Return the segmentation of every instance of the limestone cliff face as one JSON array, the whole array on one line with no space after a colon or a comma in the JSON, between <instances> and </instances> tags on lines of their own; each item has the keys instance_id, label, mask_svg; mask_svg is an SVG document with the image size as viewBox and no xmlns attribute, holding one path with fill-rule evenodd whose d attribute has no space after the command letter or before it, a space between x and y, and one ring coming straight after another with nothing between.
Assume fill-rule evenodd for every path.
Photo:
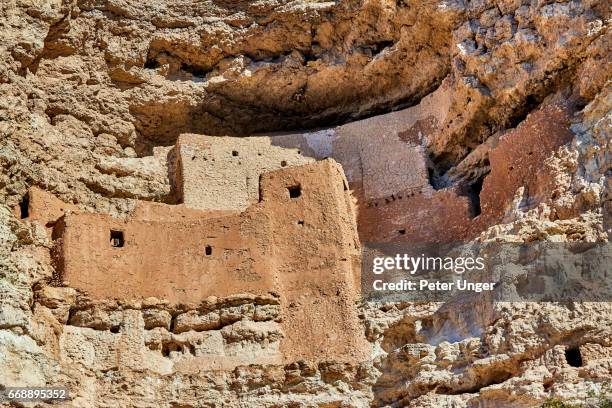
<instances>
[{"instance_id":1,"label":"limestone cliff face","mask_svg":"<svg viewBox=\"0 0 612 408\"><path fill-rule=\"evenodd\" d=\"M194 216L189 200L200 210L233 211L257 204L260 181L280 170L330 157L341 163L348 182L333 187L342 198L349 189L354 199L333 203L334 213L303 212L312 218L311 241L298 242L326 262L266 252L267 262L296 273L304 266L315 276L319 267L345 271L355 259L326 251L334 245L353 255L360 243L326 234L325 226L334 225L363 242L438 242L457 240L486 242L609 241L612 224L611 140L612 106L610 8L606 1L447 0L279 1L6 0L0 4L0 363L0 386L66 385L74 398L65 406L84 407L113 406L294 406L537 407L549 398L580 399L612 382L612 303L488 303L463 300L453 303L354 302L343 286L299 299L300 275L285 293L228 293L185 304L161 297L95 298L63 281L55 254L60 234L58 221L65 212L85 212L120 220L136 217L147 222ZM285 322L299 315L302 304L320 311L317 295L329 300L330 310L301 321L311 334L345 314L344 307L352 307L347 324L360 351L349 358L334 358L333 348L321 359L284 359L308 351L308 337L300 338L299 325L285 331ZM191 190L185 203L182 177L186 171L216 187ZM287 248L294 230L275 224L285 242L273 234L270 247ZM247 222L242 237L272 222L266 215ZM291 228L311 228L308 219L295 219ZM237 142L213 136L254 136ZM165 206L179 208L172 217Z\"/></svg>"}]
</instances>

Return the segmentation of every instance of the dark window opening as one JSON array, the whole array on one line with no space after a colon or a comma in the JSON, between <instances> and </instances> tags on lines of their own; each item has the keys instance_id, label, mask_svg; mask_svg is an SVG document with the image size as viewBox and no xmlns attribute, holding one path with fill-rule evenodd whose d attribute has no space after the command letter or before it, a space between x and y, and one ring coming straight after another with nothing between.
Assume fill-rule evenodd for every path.
<instances>
[{"instance_id":1,"label":"dark window opening","mask_svg":"<svg viewBox=\"0 0 612 408\"><path fill-rule=\"evenodd\" d=\"M450 153L443 153L435 157L432 152L429 154L427 168L429 184L436 190L440 190L449 186L450 182L446 174L449 169L453 167L453 163L454 159Z\"/></svg>"},{"instance_id":2,"label":"dark window opening","mask_svg":"<svg viewBox=\"0 0 612 408\"><path fill-rule=\"evenodd\" d=\"M482 190L484 180L484 176L482 176L469 186L467 195L470 200L471 204L471 214L473 218L481 214L481 209L480 194Z\"/></svg>"},{"instance_id":3,"label":"dark window opening","mask_svg":"<svg viewBox=\"0 0 612 408\"><path fill-rule=\"evenodd\" d=\"M110 242L112 247L124 247L125 242L124 239L124 235L122 231L115 230L111 230L110 233Z\"/></svg>"},{"instance_id":4,"label":"dark window opening","mask_svg":"<svg viewBox=\"0 0 612 408\"><path fill-rule=\"evenodd\" d=\"M583 363L581 353L579 348L577 347L570 347L572 348L567 348L565 351L565 357L568 364L573 367L581 367Z\"/></svg>"},{"instance_id":5,"label":"dark window opening","mask_svg":"<svg viewBox=\"0 0 612 408\"><path fill-rule=\"evenodd\" d=\"M287 166L287 162L283 160L283 162L282 160L280 164L281 166L282 167L283 167Z\"/></svg>"},{"instance_id":6,"label":"dark window opening","mask_svg":"<svg viewBox=\"0 0 612 408\"><path fill-rule=\"evenodd\" d=\"M19 204L20 212L20 219L24 219L29 217L29 193L26 193L26 194L20 202Z\"/></svg>"},{"instance_id":7,"label":"dark window opening","mask_svg":"<svg viewBox=\"0 0 612 408\"><path fill-rule=\"evenodd\" d=\"M297 222L298 226L302 226L304 225L304 221L302 220L301 220Z\"/></svg>"},{"instance_id":8,"label":"dark window opening","mask_svg":"<svg viewBox=\"0 0 612 408\"><path fill-rule=\"evenodd\" d=\"M463 196L467 197L469 201L469 205L470 217L474 218L480 215L482 211L480 197L482 190L485 177L489 174L488 170L476 178L461 186L460 193Z\"/></svg>"},{"instance_id":9,"label":"dark window opening","mask_svg":"<svg viewBox=\"0 0 612 408\"><path fill-rule=\"evenodd\" d=\"M206 245L205 250L205 255L208 256L212 255L212 246L208 245Z\"/></svg>"},{"instance_id":10,"label":"dark window opening","mask_svg":"<svg viewBox=\"0 0 612 408\"><path fill-rule=\"evenodd\" d=\"M201 67L184 63L182 63L181 66L181 70L191 74L193 77L200 78L204 78L206 75L208 71Z\"/></svg>"},{"instance_id":11,"label":"dark window opening","mask_svg":"<svg viewBox=\"0 0 612 408\"><path fill-rule=\"evenodd\" d=\"M262 202L263 200L263 195L262 178L262 174L260 174L258 180L258 202Z\"/></svg>"},{"instance_id":12,"label":"dark window opening","mask_svg":"<svg viewBox=\"0 0 612 408\"><path fill-rule=\"evenodd\" d=\"M232 150L232 156L236 157L237 156L239 155L239 152L234 150L233 152Z\"/></svg>"},{"instance_id":13,"label":"dark window opening","mask_svg":"<svg viewBox=\"0 0 612 408\"><path fill-rule=\"evenodd\" d=\"M115 326L110 328L111 333L118 333L120 332L120 328L119 326Z\"/></svg>"},{"instance_id":14,"label":"dark window opening","mask_svg":"<svg viewBox=\"0 0 612 408\"><path fill-rule=\"evenodd\" d=\"M299 185L295 185L297 186L288 187L289 195L292 199L300 197L301 193L301 186Z\"/></svg>"},{"instance_id":15,"label":"dark window opening","mask_svg":"<svg viewBox=\"0 0 612 408\"><path fill-rule=\"evenodd\" d=\"M430 185L435 188L434 186L436 186L435 180L435 176L434 169L430 167L427 168L428 176L428 180Z\"/></svg>"},{"instance_id":16,"label":"dark window opening","mask_svg":"<svg viewBox=\"0 0 612 408\"><path fill-rule=\"evenodd\" d=\"M372 50L372 55L376 55L383 51L386 48L390 47L394 45L394 41L381 41L375 43L368 47Z\"/></svg>"},{"instance_id":17,"label":"dark window opening","mask_svg":"<svg viewBox=\"0 0 612 408\"><path fill-rule=\"evenodd\" d=\"M147 69L154 69L159 68L159 64L158 61L154 58L147 58L146 62L145 60L144 68Z\"/></svg>"},{"instance_id":18,"label":"dark window opening","mask_svg":"<svg viewBox=\"0 0 612 408\"><path fill-rule=\"evenodd\" d=\"M405 229L402 229L398 230L398 232L400 235L404 235L406 234L406 230Z\"/></svg>"}]
</instances>

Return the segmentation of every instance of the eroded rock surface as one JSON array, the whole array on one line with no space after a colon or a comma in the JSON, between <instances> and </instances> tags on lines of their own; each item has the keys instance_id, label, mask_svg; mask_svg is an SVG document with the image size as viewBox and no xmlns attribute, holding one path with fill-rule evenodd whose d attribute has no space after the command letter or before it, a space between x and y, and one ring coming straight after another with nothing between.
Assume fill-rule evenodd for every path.
<instances>
[{"instance_id":1,"label":"eroded rock surface","mask_svg":"<svg viewBox=\"0 0 612 408\"><path fill-rule=\"evenodd\" d=\"M319 298L348 305L343 293L332 291L299 299L301 266L309 272L330 266L294 256L277 259L298 283L284 293L223 295L183 304L156 297L133 299L91 296L63 281L54 256L60 219L66 214L87 212L122 223L127 218L170 224L209 209L225 217L258 202L259 177L270 177L270 171L332 157L342 165L357 209L357 220L333 218L357 230L362 242L439 242L470 240L489 242L574 241L608 241L612 226L611 137L612 115L610 10L606 1L489 1L485 0L289 2L66 0L7 0L0 8L0 386L66 385L74 398L65 406L84 407L111 406L289 406L532 407L550 398L580 399L612 382L611 302L525 303L490 303L462 300L452 303L357 303L351 306L368 351L350 360L335 358L333 349L320 360L285 361L284 343L307 348L309 339L283 329L284 319L297 316L304 305L318 311ZM325 216L320 214L313 235L334 241ZM210 189L187 191L181 177L217 184ZM322 312L306 321L312 334L331 321ZM181 141L193 158L193 163L181 163ZM315 254L319 249L307 240L299 243ZM253 136L238 141L214 136ZM289 292L300 301L283 303ZM340 316L343 310L331 307L329 315Z\"/></svg>"}]
</instances>

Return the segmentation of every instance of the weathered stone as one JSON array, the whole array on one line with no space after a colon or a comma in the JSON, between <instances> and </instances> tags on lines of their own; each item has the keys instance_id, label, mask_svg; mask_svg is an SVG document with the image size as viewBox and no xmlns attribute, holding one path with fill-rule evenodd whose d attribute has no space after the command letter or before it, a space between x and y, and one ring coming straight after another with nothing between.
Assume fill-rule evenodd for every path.
<instances>
[{"instance_id":1,"label":"weathered stone","mask_svg":"<svg viewBox=\"0 0 612 408\"><path fill-rule=\"evenodd\" d=\"M610 302L497 303L460 299L452 303L357 302L358 295L348 289L359 280L341 265L357 264L360 241L433 242L463 240L528 243L534 240L608 242L612 225L610 47L610 10L604 1L529 2L519 0L314 2L293 1L221 2L27 0L3 2L0 12L0 386L69 386L72 399L61 404L74 407L121 406L277 406L535 407L550 398L593 403L587 396L611 382ZM348 185L307 172L299 176L339 190L322 194L300 209L260 186L272 181L295 183L293 170L330 156L342 165ZM241 229L219 247L219 264L211 274L192 260L223 228L212 227L242 217ZM111 228L137 226L142 234L123 237L138 248L127 257L101 255L109 245ZM100 241L92 245L93 229L65 244L62 222L79 220L84 212L100 226ZM64 268L61 247L80 248L85 267ZM245 242L261 232L268 238L248 247L261 257L238 251L230 243ZM260 276L273 276L256 291L253 270L263 265ZM250 219L244 212L268 206L273 209ZM220 279L241 278L231 291ZM607 257L588 261L606 266ZM325 361L298 361L306 355Z\"/></svg>"},{"instance_id":2,"label":"weathered stone","mask_svg":"<svg viewBox=\"0 0 612 408\"><path fill-rule=\"evenodd\" d=\"M77 310L73 313L68 322L69 325L91 328L97 330L110 330L119 326L122 322L122 313L119 311L107 311L100 308L91 308L83 310Z\"/></svg>"},{"instance_id":3,"label":"weathered stone","mask_svg":"<svg viewBox=\"0 0 612 408\"><path fill-rule=\"evenodd\" d=\"M219 315L217 312L208 313L203 315L196 311L191 311L179 315L175 318L175 322L173 330L176 333L180 333L191 330L199 331L220 329L222 327Z\"/></svg>"},{"instance_id":4,"label":"weathered stone","mask_svg":"<svg viewBox=\"0 0 612 408\"><path fill-rule=\"evenodd\" d=\"M172 317L168 311L156 309L146 309L142 311L145 327L148 330L157 327L168 329L170 328Z\"/></svg>"}]
</instances>

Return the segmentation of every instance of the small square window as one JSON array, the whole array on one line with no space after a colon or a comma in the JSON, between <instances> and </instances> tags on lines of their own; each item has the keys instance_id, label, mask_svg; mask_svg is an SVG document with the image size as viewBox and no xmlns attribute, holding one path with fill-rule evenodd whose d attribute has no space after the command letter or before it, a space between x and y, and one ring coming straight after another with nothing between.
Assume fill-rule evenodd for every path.
<instances>
[{"instance_id":1,"label":"small square window","mask_svg":"<svg viewBox=\"0 0 612 408\"><path fill-rule=\"evenodd\" d=\"M232 152L232 156L236 157L239 156L239 152L235 150L233 151Z\"/></svg>"},{"instance_id":2,"label":"small square window","mask_svg":"<svg viewBox=\"0 0 612 408\"><path fill-rule=\"evenodd\" d=\"M207 256L211 256L212 254L212 246L208 245L206 245L205 250L205 255Z\"/></svg>"},{"instance_id":3,"label":"small square window","mask_svg":"<svg viewBox=\"0 0 612 408\"><path fill-rule=\"evenodd\" d=\"M297 198L301 196L301 186L299 185L295 185L297 186L292 186L287 188L289 193L289 197L293 199Z\"/></svg>"},{"instance_id":4,"label":"small square window","mask_svg":"<svg viewBox=\"0 0 612 408\"><path fill-rule=\"evenodd\" d=\"M124 235L123 231L115 230L111 230L110 233L110 242L112 247L124 247L125 242L124 239Z\"/></svg>"}]
</instances>

